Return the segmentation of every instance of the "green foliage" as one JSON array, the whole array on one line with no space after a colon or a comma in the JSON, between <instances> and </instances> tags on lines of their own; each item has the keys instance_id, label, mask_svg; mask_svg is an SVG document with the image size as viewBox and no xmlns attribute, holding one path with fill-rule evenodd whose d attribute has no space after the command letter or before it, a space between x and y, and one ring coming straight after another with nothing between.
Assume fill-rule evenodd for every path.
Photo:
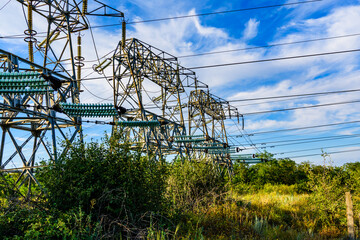
<instances>
[{"instance_id":1,"label":"green foliage","mask_svg":"<svg viewBox=\"0 0 360 240\"><path fill-rule=\"evenodd\" d=\"M258 164L252 167L252 171L257 173L253 175L252 181L256 184L259 185L264 185L265 183L278 184L284 184L291 185L296 183L298 179L299 175L295 162L291 160L287 159L283 159L279 160L275 160L267 162L263 164Z\"/></svg>"},{"instance_id":2,"label":"green foliage","mask_svg":"<svg viewBox=\"0 0 360 240\"><path fill-rule=\"evenodd\" d=\"M120 147L118 143L119 139L106 139L103 144L91 143L85 146L79 144L72 147L66 156L54 166L44 169L36 175L45 188L50 205L61 211L65 211L79 207L87 214L92 213L94 217L108 216L135 219L146 212L151 211L160 212L163 202L163 193L165 189L165 184L167 169L166 163L162 162L151 161L137 153L131 153L127 145Z\"/></svg>"},{"instance_id":3,"label":"green foliage","mask_svg":"<svg viewBox=\"0 0 360 240\"><path fill-rule=\"evenodd\" d=\"M354 163L348 163L344 165L344 175L346 176L342 176L346 179L346 184L349 190L353 191L355 193L360 193L360 162L356 162Z\"/></svg>"},{"instance_id":4,"label":"green foliage","mask_svg":"<svg viewBox=\"0 0 360 240\"><path fill-rule=\"evenodd\" d=\"M274 159L271 161L259 164L248 166L250 165L238 162L234 162L234 176L232 179L232 186L234 190L240 193L243 192L256 191L262 188L266 184L271 184L276 185L280 184L289 185L296 185L299 192L307 190L306 185L307 180L306 168L306 164L297 165L294 161L287 159L282 159L278 160ZM265 154L267 155L263 157L271 158L271 156L266 156L270 154Z\"/></svg>"},{"instance_id":5,"label":"green foliage","mask_svg":"<svg viewBox=\"0 0 360 240\"><path fill-rule=\"evenodd\" d=\"M118 137L106 138L103 143L90 143L86 145L76 144L68 151L67 155L56 164L50 167L41 170L37 172L37 177L45 189L46 197L49 207L61 212L68 212L79 208L85 215L91 215L92 221L101 222L103 229L112 226L116 229L124 229L123 226L130 228L139 229L146 227L146 220L142 217L149 212L163 213L165 207L164 196L168 167L165 162L152 160L145 156L141 156L139 152L131 152L127 144L119 145L120 138Z\"/></svg>"},{"instance_id":6,"label":"green foliage","mask_svg":"<svg viewBox=\"0 0 360 240\"><path fill-rule=\"evenodd\" d=\"M149 156L143 156L135 149L130 150L130 144L118 144L125 142L120 133L111 138L106 137L102 143L74 144L64 157L56 164L34 172L46 192L40 199L33 198L26 202L21 201L15 193L24 193L25 187L15 192L8 184L10 176L3 173L0 177L0 236L6 239L160 239L310 239L339 238L345 235L346 222L344 192L350 190L353 194L355 217L360 213L360 163L347 164L343 167L315 166L308 163L297 164L289 159L274 160L269 152L260 157L273 160L262 164L249 165L238 162L234 163L234 174L230 177L207 159L192 161L177 159L171 164L162 161L149 160Z\"/></svg>"},{"instance_id":7,"label":"green foliage","mask_svg":"<svg viewBox=\"0 0 360 240\"><path fill-rule=\"evenodd\" d=\"M175 209L188 210L201 206L205 206L213 202L223 194L225 193L225 185L226 183L224 175L220 174L213 164L204 159L197 161L184 161L176 160L171 168L168 183L167 194Z\"/></svg>"},{"instance_id":8,"label":"green foliage","mask_svg":"<svg viewBox=\"0 0 360 240\"><path fill-rule=\"evenodd\" d=\"M101 232L100 228L91 222L91 216L84 214L81 209L74 209L66 213L57 212L22 204L12 205L12 208L7 208L4 215L0 216L0 236L5 236L11 239L97 239Z\"/></svg>"},{"instance_id":9,"label":"green foliage","mask_svg":"<svg viewBox=\"0 0 360 240\"><path fill-rule=\"evenodd\" d=\"M323 165L325 166L321 167L318 166L308 170L308 176L309 180L308 182L309 188L312 192L309 202L310 206L312 206L312 210L316 212L318 221L318 226L328 227L333 226L346 226L346 210L344 202L345 202L344 193L345 195L346 188L344 184L343 175L344 172L342 167L334 167L330 165L329 166ZM328 155L324 154L324 163Z\"/></svg>"}]
</instances>

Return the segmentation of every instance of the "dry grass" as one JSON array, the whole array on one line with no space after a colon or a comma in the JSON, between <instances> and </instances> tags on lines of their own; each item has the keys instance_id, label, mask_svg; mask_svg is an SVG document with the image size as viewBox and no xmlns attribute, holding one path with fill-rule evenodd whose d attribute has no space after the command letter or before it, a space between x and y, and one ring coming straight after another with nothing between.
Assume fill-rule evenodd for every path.
<instances>
[{"instance_id":1,"label":"dry grass","mask_svg":"<svg viewBox=\"0 0 360 240\"><path fill-rule=\"evenodd\" d=\"M191 239L195 239L192 233L200 231L204 239L339 239L344 235L344 231L335 227L316 229L317 216L312 211L308 201L310 194L296 194L292 186L271 186L259 191L255 193L237 194L229 191L228 196L224 202L218 203L205 207L196 209L196 212L189 212L187 220L182 227L182 236Z\"/></svg>"}]
</instances>

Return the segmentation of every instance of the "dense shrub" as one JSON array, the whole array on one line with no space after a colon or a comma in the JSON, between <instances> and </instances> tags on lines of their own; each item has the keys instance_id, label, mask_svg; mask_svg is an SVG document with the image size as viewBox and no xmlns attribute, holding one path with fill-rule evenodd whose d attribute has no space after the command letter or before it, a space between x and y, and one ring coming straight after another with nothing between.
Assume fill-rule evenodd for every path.
<instances>
[{"instance_id":1,"label":"dense shrub","mask_svg":"<svg viewBox=\"0 0 360 240\"><path fill-rule=\"evenodd\" d=\"M171 168L168 183L167 195L175 208L183 210L190 210L200 206L203 206L215 201L224 194L226 189L225 186L226 183L224 175L225 173L221 174L212 163L204 159L197 161L186 161L176 160Z\"/></svg>"},{"instance_id":2,"label":"dense shrub","mask_svg":"<svg viewBox=\"0 0 360 240\"><path fill-rule=\"evenodd\" d=\"M345 200L344 196L346 189L344 182L343 173L343 167L334 167L330 165L325 165L323 166L319 166L309 169L308 174L309 181L308 182L309 189L312 193L309 199L309 204L317 216L318 221L317 222L318 226L326 227L337 226L345 226L346 224Z\"/></svg>"},{"instance_id":3,"label":"dense shrub","mask_svg":"<svg viewBox=\"0 0 360 240\"><path fill-rule=\"evenodd\" d=\"M289 159L274 159L264 163L253 165L249 165L239 162L234 162L234 175L232 178L232 188L239 193L243 192L256 191L262 188L265 184L286 185L296 185L297 191L302 192L308 190L307 185L308 178L307 174L307 170L310 166L306 163L301 164L297 164L293 161Z\"/></svg>"},{"instance_id":4,"label":"dense shrub","mask_svg":"<svg viewBox=\"0 0 360 240\"><path fill-rule=\"evenodd\" d=\"M57 164L48 168L45 168L37 173L37 177L44 187L46 194L46 198L50 207L62 212L66 212L79 208L87 215L91 214L93 221L100 221L106 226L111 225L115 223L119 226L134 226L139 228L143 227L140 219L149 212L162 213L164 205L164 194L166 186L167 170L167 166L165 162L152 160L135 152L131 152L127 144L119 145L119 137L106 138L103 143L90 143L86 145L78 144L74 145L69 151L65 157L60 160Z\"/></svg>"}]
</instances>

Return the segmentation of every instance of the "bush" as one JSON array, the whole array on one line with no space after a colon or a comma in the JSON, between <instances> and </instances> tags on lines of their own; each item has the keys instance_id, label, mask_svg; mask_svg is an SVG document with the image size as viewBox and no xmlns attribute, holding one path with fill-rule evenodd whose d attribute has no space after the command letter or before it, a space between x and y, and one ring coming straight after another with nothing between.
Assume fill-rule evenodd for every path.
<instances>
[{"instance_id":1,"label":"bush","mask_svg":"<svg viewBox=\"0 0 360 240\"><path fill-rule=\"evenodd\" d=\"M168 181L168 185L167 194L175 209L188 210L193 210L200 206L205 206L215 201L224 194L226 189L225 187L226 181L224 176L218 172L214 165L204 159L197 161L184 161L176 160L173 164Z\"/></svg>"},{"instance_id":2,"label":"bush","mask_svg":"<svg viewBox=\"0 0 360 240\"><path fill-rule=\"evenodd\" d=\"M86 215L79 209L72 210L66 213L34 207L31 207L26 204L19 204L15 205L12 205L11 208L7 208L3 215L0 218L0 236L8 237L4 239L96 239L101 234L101 230L97 225L92 223L90 215Z\"/></svg>"},{"instance_id":3,"label":"bush","mask_svg":"<svg viewBox=\"0 0 360 240\"><path fill-rule=\"evenodd\" d=\"M59 161L56 165L40 170L37 174L38 179L44 187L46 194L46 198L50 207L62 212L68 212L78 208L87 215L91 215L93 221L101 221L105 227L111 225L123 226L139 228L146 227L139 219L148 212L162 213L164 209L164 193L166 188L167 168L166 162L150 160L146 156L142 156L139 152L132 153L127 144L120 145L119 142L124 142L117 136L110 138L106 138L102 144L96 143L91 143L86 145L76 144L70 149L66 156Z\"/></svg>"},{"instance_id":4,"label":"bush","mask_svg":"<svg viewBox=\"0 0 360 240\"><path fill-rule=\"evenodd\" d=\"M309 188L312 192L309 199L309 204L310 208L317 216L318 221L316 226L320 228L331 227L341 227L345 228L346 224L345 197L344 199L346 188L343 179L343 174L344 172L342 167L337 167L329 166L323 165L325 166L317 166L310 169L309 168L308 175L309 180L308 183ZM325 159L327 155L325 153L324 158Z\"/></svg>"},{"instance_id":5,"label":"bush","mask_svg":"<svg viewBox=\"0 0 360 240\"><path fill-rule=\"evenodd\" d=\"M287 159L281 159L279 160L273 159L268 162L251 165L246 164L239 162L234 162L234 174L231 180L232 189L239 193L253 192L263 188L265 184L280 185L286 185L290 186L295 185L297 193L304 192L308 191L307 182L308 180L307 171L310 167L309 164L305 163L298 165L294 161Z\"/></svg>"},{"instance_id":6,"label":"bush","mask_svg":"<svg viewBox=\"0 0 360 240\"><path fill-rule=\"evenodd\" d=\"M254 184L261 185L266 184L264 183L294 185L298 180L298 175L297 166L295 162L291 160L287 159L282 159L278 160L274 160L261 164L253 165L252 169L256 171L256 174L253 174L251 180Z\"/></svg>"}]
</instances>

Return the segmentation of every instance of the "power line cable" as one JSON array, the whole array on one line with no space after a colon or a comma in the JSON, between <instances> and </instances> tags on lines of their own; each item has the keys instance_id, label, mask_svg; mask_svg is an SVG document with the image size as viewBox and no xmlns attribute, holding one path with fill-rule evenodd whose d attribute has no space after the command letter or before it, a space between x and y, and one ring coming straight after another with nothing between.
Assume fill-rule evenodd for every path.
<instances>
[{"instance_id":1,"label":"power line cable","mask_svg":"<svg viewBox=\"0 0 360 240\"><path fill-rule=\"evenodd\" d=\"M245 138L246 142L250 143L250 145L254 146L254 147L258 153L263 153L255 146L257 145L253 145L251 140L249 137L249 140L246 138L244 134L242 134L242 131L236 122L232 119L232 120L235 124L235 125L240 133L243 135L244 135L244 140ZM245 150L247 148L242 144L240 143L241 146L244 147Z\"/></svg>"},{"instance_id":2,"label":"power line cable","mask_svg":"<svg viewBox=\"0 0 360 240\"><path fill-rule=\"evenodd\" d=\"M97 98L102 100L107 101L113 98L113 96L111 96L107 98L103 98L98 96L89 90L85 85L81 83L81 84L85 89L87 92L88 92L93 96Z\"/></svg>"},{"instance_id":3,"label":"power line cable","mask_svg":"<svg viewBox=\"0 0 360 240\"><path fill-rule=\"evenodd\" d=\"M320 137L306 138L296 139L282 140L278 141L260 142L254 143L249 145L257 146L258 145L266 145L274 143L291 142L305 141L310 140L314 140L331 139L344 138L360 136L360 134L347 134L345 135L338 135L328 136Z\"/></svg>"},{"instance_id":4,"label":"power line cable","mask_svg":"<svg viewBox=\"0 0 360 240\"><path fill-rule=\"evenodd\" d=\"M4 9L12 0L10 0L4 4L0 9L0 11Z\"/></svg>"},{"instance_id":5,"label":"power line cable","mask_svg":"<svg viewBox=\"0 0 360 240\"><path fill-rule=\"evenodd\" d=\"M300 58L312 57L328 55L341 54L347 53L358 52L360 51L360 49L351 49L353 50L348 50L329 52L322 53L303 55L293 56L287 57L275 58L258 60L250 61L238 62L232 63L218 64L214 65L200 66L190 68L186 68L190 70L196 69L209 68L210 68L227 66L245 64L255 63L266 62L282 60L286 60ZM89 80L95 80L100 78L98 77L96 78L87 78L89 79L84 78L80 81Z\"/></svg>"},{"instance_id":6,"label":"power line cable","mask_svg":"<svg viewBox=\"0 0 360 240\"><path fill-rule=\"evenodd\" d=\"M260 105L267 104L277 103L284 102L292 101L294 104L297 101L304 100L308 100L310 97L310 99L315 97L317 96L311 95L307 96L295 97L292 98L284 99L270 101L256 102L257 103L242 104L240 105L236 104L237 109L238 108L248 106ZM327 97L325 96L329 94L325 94L322 96L318 96L319 98L321 97ZM317 100L320 101L319 99ZM350 93L349 91L348 93Z\"/></svg>"},{"instance_id":7,"label":"power line cable","mask_svg":"<svg viewBox=\"0 0 360 240\"><path fill-rule=\"evenodd\" d=\"M358 120L356 121L343 122L337 123L325 124L321 125L317 125L302 127L286 129L281 129L277 130L265 131L259 132L247 133L251 136L253 135L264 134L273 133L287 131L292 131L308 129L315 128L325 127L332 126L342 125L347 124L360 123L360 120ZM241 135L235 135L234 137L240 136L241 138Z\"/></svg>"},{"instance_id":8,"label":"power line cable","mask_svg":"<svg viewBox=\"0 0 360 240\"><path fill-rule=\"evenodd\" d=\"M300 142L287 143L283 144L276 144L259 147L261 149L271 148L283 146L297 145L302 144L313 143L317 142L330 141L342 139L357 138L359 138L360 136L349 136L345 137L342 137L332 138L316 140L312 140Z\"/></svg>"},{"instance_id":9,"label":"power line cable","mask_svg":"<svg viewBox=\"0 0 360 240\"><path fill-rule=\"evenodd\" d=\"M265 141L277 139L282 139L292 137L295 135L287 134L285 135L275 136L274 138L273 134L271 137L256 139L255 141L261 142L259 141ZM325 129L323 130L319 130L315 131L313 130L306 132L296 133L296 136L312 135L327 132L325 133L329 132L329 130L330 129ZM342 126L342 127L331 130L330 131L340 131L351 128L353 128L353 126ZM233 137L239 139L241 137Z\"/></svg>"},{"instance_id":10,"label":"power line cable","mask_svg":"<svg viewBox=\"0 0 360 240\"><path fill-rule=\"evenodd\" d=\"M325 149L336 148L342 147L353 146L360 145L360 142L357 143L349 144L336 145L332 146L327 146L315 148L311 148L299 150L289 151L285 152L273 153L272 154L276 155L280 155L285 154L299 152L309 151Z\"/></svg>"},{"instance_id":11,"label":"power line cable","mask_svg":"<svg viewBox=\"0 0 360 240\"><path fill-rule=\"evenodd\" d=\"M228 63L209 65L190 67L189 69L193 70L198 69L210 68L223 67L237 65L250 64L255 63L268 62L286 60L304 58L321 56L339 54L351 53L360 51L360 49L353 49L349 50L339 51L320 53L304 55L290 56L286 57L274 58L257 60L238 62Z\"/></svg>"},{"instance_id":12,"label":"power line cable","mask_svg":"<svg viewBox=\"0 0 360 240\"><path fill-rule=\"evenodd\" d=\"M127 22L127 24L134 24L145 23L163 21L171 20L176 19L180 19L205 16L220 14L225 14L239 12L254 10L264 9L269 8L273 8L287 6L297 5L309 3L320 2L323 0L308 0L310 1L293 2L282 4L269 5L256 7L237 9L224 11L210 12L206 13L194 14L179 16L160 18L156 19L152 19L136 21ZM114 24L102 25L95 26L92 28L99 28L117 26L123 25L120 23L116 24Z\"/></svg>"},{"instance_id":13,"label":"power line cable","mask_svg":"<svg viewBox=\"0 0 360 240\"><path fill-rule=\"evenodd\" d=\"M96 56L98 63L99 64L100 64L100 60L99 55L98 53L96 44L92 29L92 27L89 20L86 18L87 19L90 32L92 40L92 41L96 55ZM110 81L106 81L113 90L115 88L108 82ZM106 78L107 78L104 72L101 74Z\"/></svg>"},{"instance_id":14,"label":"power line cable","mask_svg":"<svg viewBox=\"0 0 360 240\"><path fill-rule=\"evenodd\" d=\"M349 37L359 36L360 34L360 33L354 33L356 34L341 35L330 37L319 38L313 39L304 40L291 42L277 43L267 45L242 48L226 50L219 51L207 52L202 53L185 55L179 56L176 58L185 58L202 56L207 55L221 54L226 53L242 51L258 49L265 48L269 48L279 46L291 45L296 44L312 42L329 40L333 39L337 39Z\"/></svg>"},{"instance_id":15,"label":"power line cable","mask_svg":"<svg viewBox=\"0 0 360 240\"><path fill-rule=\"evenodd\" d=\"M288 98L304 97L310 97L318 95L325 95L334 94L345 93L356 92L360 91L360 89L354 89L350 90L345 90L329 92L312 93L306 94L289 95L281 96L276 96L260 98L246 99L234 100L226 101L230 103L232 102L245 101L249 101L265 99L284 98ZM275 102L277 101L270 101L266 102L259 103L257 104L261 104ZM155 107L150 105L149 108L155 108ZM239 106L247 106L245 105L236 105ZM280 100L283 101L288 101L286 100ZM250 105L249 103L248 105ZM170 105L169 107L171 107Z\"/></svg>"},{"instance_id":16,"label":"power line cable","mask_svg":"<svg viewBox=\"0 0 360 240\"><path fill-rule=\"evenodd\" d=\"M253 142L250 137L251 136L245 135L244 136L245 139L248 138L252 146L254 146L256 150L260 153L262 153L262 151L257 148L257 147ZM246 134L246 130L243 130L245 134Z\"/></svg>"},{"instance_id":17,"label":"power line cable","mask_svg":"<svg viewBox=\"0 0 360 240\"><path fill-rule=\"evenodd\" d=\"M350 150L338 151L332 152L328 152L325 154L336 154L350 152L355 152L360 151L360 149L354 149ZM309 155L304 155L294 156L286 157L291 159L294 158L301 158L303 157L318 156L322 154L307 154Z\"/></svg>"},{"instance_id":18,"label":"power line cable","mask_svg":"<svg viewBox=\"0 0 360 240\"><path fill-rule=\"evenodd\" d=\"M354 49L350 50L338 51L331 52L319 53L315 54L301 55L284 57L276 58L265 59L249 61L238 62L228 63L218 64L212 65L198 66L187 68L187 69L191 70L208 68L223 67L230 66L247 64L258 63L276 61L287 60L303 58L313 57L329 55L340 54L350 53L355 52L359 52L360 50L360 49ZM90 67L89 67L85 69L90 69Z\"/></svg>"},{"instance_id":19,"label":"power line cable","mask_svg":"<svg viewBox=\"0 0 360 240\"><path fill-rule=\"evenodd\" d=\"M287 99L283 99L270 101L266 101L254 103L244 104L238 105L237 103L236 106L237 108L249 106L268 104L284 102L292 101L293 102L307 99L311 98L310 99L314 97L315 96L304 96L300 97L296 97Z\"/></svg>"},{"instance_id":20,"label":"power line cable","mask_svg":"<svg viewBox=\"0 0 360 240\"><path fill-rule=\"evenodd\" d=\"M322 104L308 106L289 108L279 109L264 111L254 112L242 113L242 115L251 115L262 114L279 112L296 110L300 109L304 109L313 108L330 106L339 105L356 103L360 102L360 100L352 100L354 101L349 101L332 103Z\"/></svg>"},{"instance_id":21,"label":"power line cable","mask_svg":"<svg viewBox=\"0 0 360 240\"><path fill-rule=\"evenodd\" d=\"M353 126L342 126L342 127L330 130L328 129L314 131L314 130L306 132L298 133L295 136L304 136L320 135L323 133L329 133L330 131L332 132L341 134L342 131L346 130L353 129ZM256 141L265 141L277 139L285 139L291 137L292 137L295 135L281 135L283 136L274 137L270 137L266 138L256 139Z\"/></svg>"},{"instance_id":22,"label":"power line cable","mask_svg":"<svg viewBox=\"0 0 360 240\"><path fill-rule=\"evenodd\" d=\"M324 92L309 93L299 94L288 95L276 96L271 96L267 97L251 98L242 99L232 100L228 100L228 102L236 102L249 101L264 100L271 99L286 98L290 98L304 96L310 96L323 95L334 94L343 93L356 92L360 91L360 89L351 89L347 90L332 91Z\"/></svg>"}]
</instances>

